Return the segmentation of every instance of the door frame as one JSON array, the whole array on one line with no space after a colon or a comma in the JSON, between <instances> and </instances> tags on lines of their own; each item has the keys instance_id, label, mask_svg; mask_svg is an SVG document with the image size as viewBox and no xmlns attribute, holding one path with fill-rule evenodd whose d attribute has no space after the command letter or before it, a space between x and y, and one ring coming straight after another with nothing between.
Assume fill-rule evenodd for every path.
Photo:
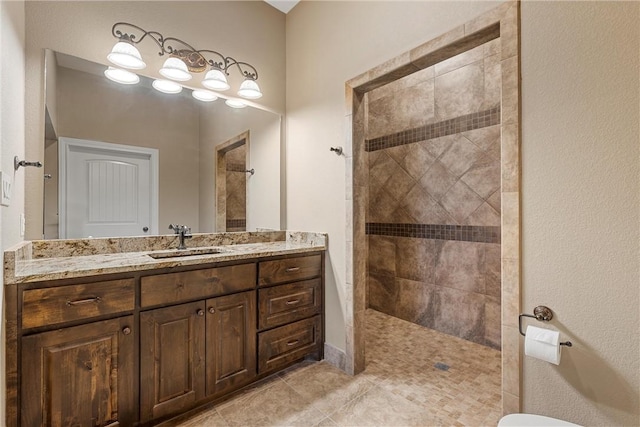
<instances>
[{"instance_id":1,"label":"door frame","mask_svg":"<svg viewBox=\"0 0 640 427\"><path fill-rule=\"evenodd\" d=\"M500 38L501 48L501 236L502 407L503 415L520 412L522 405L521 387L522 369L521 339L519 331L518 317L521 312L521 208L520 203L521 133L520 22L520 0L508 0L495 8L415 48L369 70L345 83L345 116L347 124L345 137L346 173L346 262L347 268L345 288L346 302L344 307L346 336L344 362L337 356L333 364L342 364L347 373L356 374L365 370L365 326L368 242L365 229L369 183L368 160L365 156L365 96L367 92L442 61L491 39Z\"/></svg>"},{"instance_id":2,"label":"door frame","mask_svg":"<svg viewBox=\"0 0 640 427\"><path fill-rule=\"evenodd\" d=\"M58 140L58 213L59 217L58 226L60 239L66 238L66 204L62 202L66 197L66 189L67 157L71 149L75 147L90 148L115 153L138 154L149 158L150 164L150 230L149 235L153 235L158 234L159 220L159 151L158 149L119 144L90 140L65 137L59 137Z\"/></svg>"}]
</instances>

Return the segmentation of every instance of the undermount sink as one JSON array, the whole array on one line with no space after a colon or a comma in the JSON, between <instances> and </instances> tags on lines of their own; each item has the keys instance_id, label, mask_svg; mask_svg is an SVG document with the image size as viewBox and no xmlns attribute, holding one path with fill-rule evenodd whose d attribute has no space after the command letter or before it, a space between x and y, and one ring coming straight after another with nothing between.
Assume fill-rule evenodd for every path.
<instances>
[{"instance_id":1,"label":"undermount sink","mask_svg":"<svg viewBox=\"0 0 640 427\"><path fill-rule=\"evenodd\" d=\"M203 255L208 255L217 254L225 252L224 250L216 247L205 247L207 248L202 248L184 249L180 250L178 249L166 251L150 253L147 255L155 259L163 259L168 258L183 257Z\"/></svg>"}]
</instances>

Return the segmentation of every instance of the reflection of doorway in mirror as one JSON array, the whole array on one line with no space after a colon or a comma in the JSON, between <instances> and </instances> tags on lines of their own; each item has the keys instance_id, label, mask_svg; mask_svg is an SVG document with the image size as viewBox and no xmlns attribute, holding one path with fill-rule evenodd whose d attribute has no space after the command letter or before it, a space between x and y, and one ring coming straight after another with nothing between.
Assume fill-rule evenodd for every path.
<instances>
[{"instance_id":1,"label":"reflection of doorway in mirror","mask_svg":"<svg viewBox=\"0 0 640 427\"><path fill-rule=\"evenodd\" d=\"M246 131L216 146L216 232L223 232L246 231L247 195L247 190L249 151L249 131Z\"/></svg>"},{"instance_id":2,"label":"reflection of doorway in mirror","mask_svg":"<svg viewBox=\"0 0 640 427\"><path fill-rule=\"evenodd\" d=\"M226 169L226 231L246 231L246 195L247 191L246 156L246 143L225 153Z\"/></svg>"},{"instance_id":3,"label":"reflection of doorway in mirror","mask_svg":"<svg viewBox=\"0 0 640 427\"><path fill-rule=\"evenodd\" d=\"M59 186L60 200L66 201L59 206L59 238L76 238L122 236L138 236L158 234L158 150L154 149L61 137L59 141Z\"/></svg>"}]
</instances>

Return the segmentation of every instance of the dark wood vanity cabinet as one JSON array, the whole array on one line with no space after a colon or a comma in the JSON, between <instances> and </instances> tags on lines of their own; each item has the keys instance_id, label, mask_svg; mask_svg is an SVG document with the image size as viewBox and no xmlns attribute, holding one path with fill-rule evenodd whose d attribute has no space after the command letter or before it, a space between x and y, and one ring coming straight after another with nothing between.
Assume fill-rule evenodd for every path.
<instances>
[{"instance_id":1,"label":"dark wood vanity cabinet","mask_svg":"<svg viewBox=\"0 0 640 427\"><path fill-rule=\"evenodd\" d=\"M37 426L122 426L153 425L206 403L220 399L246 385L308 356L323 357L323 263L321 251L305 255L292 255L229 263L205 268L186 268L115 275L93 282L77 279L19 285L14 296L18 371L8 372L7 391L8 425Z\"/></svg>"},{"instance_id":2,"label":"dark wood vanity cabinet","mask_svg":"<svg viewBox=\"0 0 640 427\"><path fill-rule=\"evenodd\" d=\"M323 355L323 300L322 259L320 255L311 255L264 261L259 264L258 285L259 324L258 345L258 372L262 374L278 370L310 354L315 354L320 360Z\"/></svg>"},{"instance_id":3,"label":"dark wood vanity cabinet","mask_svg":"<svg viewBox=\"0 0 640 427\"><path fill-rule=\"evenodd\" d=\"M140 314L140 415L143 422L188 409L205 396L205 302L201 301L147 311Z\"/></svg>"},{"instance_id":4,"label":"dark wood vanity cabinet","mask_svg":"<svg viewBox=\"0 0 640 427\"><path fill-rule=\"evenodd\" d=\"M131 426L137 419L135 368L136 335L133 328L133 315L114 319L102 321L35 334L22 338L22 374L21 425L26 426L62 426L66 425L89 426Z\"/></svg>"},{"instance_id":5,"label":"dark wood vanity cabinet","mask_svg":"<svg viewBox=\"0 0 640 427\"><path fill-rule=\"evenodd\" d=\"M238 388L252 381L256 375L256 291L251 291L207 300L206 329L206 344L207 348L206 367L206 395L220 395Z\"/></svg>"},{"instance_id":6,"label":"dark wood vanity cabinet","mask_svg":"<svg viewBox=\"0 0 640 427\"><path fill-rule=\"evenodd\" d=\"M141 346L140 355L140 381L141 421L146 422L190 409L204 398L233 390L252 381L256 376L255 325L255 290L226 296L147 311L140 313Z\"/></svg>"},{"instance_id":7,"label":"dark wood vanity cabinet","mask_svg":"<svg viewBox=\"0 0 640 427\"><path fill-rule=\"evenodd\" d=\"M135 352L137 347L137 336L134 316L125 314L133 311L135 303L135 282L132 278L91 283L29 289L23 291L21 297L21 323L22 327L21 350L21 423L25 426L45 426L78 425L105 426L130 425L137 420L137 389ZM70 322L85 323L77 326L59 327ZM94 320L106 316L116 317L108 320ZM50 327L58 327L53 330L37 332Z\"/></svg>"}]
</instances>

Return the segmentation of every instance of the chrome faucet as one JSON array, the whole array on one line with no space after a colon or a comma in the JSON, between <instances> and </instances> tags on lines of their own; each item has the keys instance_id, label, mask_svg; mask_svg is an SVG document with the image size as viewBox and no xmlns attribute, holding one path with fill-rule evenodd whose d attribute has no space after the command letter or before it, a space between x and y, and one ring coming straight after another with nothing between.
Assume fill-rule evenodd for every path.
<instances>
[{"instance_id":1,"label":"chrome faucet","mask_svg":"<svg viewBox=\"0 0 640 427\"><path fill-rule=\"evenodd\" d=\"M186 249L185 240L187 238L192 238L191 232L191 228L184 225L173 224L169 224L169 229L173 230L175 234L179 235L179 245L177 249L181 250L182 249Z\"/></svg>"}]
</instances>

